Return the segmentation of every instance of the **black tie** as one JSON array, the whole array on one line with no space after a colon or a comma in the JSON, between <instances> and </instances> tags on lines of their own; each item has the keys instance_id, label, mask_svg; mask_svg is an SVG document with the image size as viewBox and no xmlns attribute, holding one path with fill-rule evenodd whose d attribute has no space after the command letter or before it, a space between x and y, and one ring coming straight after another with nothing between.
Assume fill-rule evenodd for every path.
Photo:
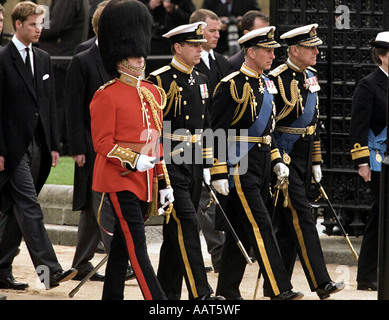
<instances>
[{"instance_id":1,"label":"black tie","mask_svg":"<svg viewBox=\"0 0 389 320\"><path fill-rule=\"evenodd\" d=\"M212 80L212 82L216 84L218 81L218 69L216 61L213 58L209 52L209 60L210 72Z\"/></svg>"},{"instance_id":2,"label":"black tie","mask_svg":"<svg viewBox=\"0 0 389 320\"><path fill-rule=\"evenodd\" d=\"M31 63L29 51L31 49L27 47L25 48L26 52L26 58L25 63L30 76L31 77L33 82L34 82L34 77L33 75Z\"/></svg>"}]
</instances>

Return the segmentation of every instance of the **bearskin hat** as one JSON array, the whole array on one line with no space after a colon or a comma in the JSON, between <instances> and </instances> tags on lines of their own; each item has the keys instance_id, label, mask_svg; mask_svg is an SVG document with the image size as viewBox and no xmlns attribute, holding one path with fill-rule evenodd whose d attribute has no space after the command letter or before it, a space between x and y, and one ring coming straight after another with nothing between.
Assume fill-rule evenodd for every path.
<instances>
[{"instance_id":1,"label":"bearskin hat","mask_svg":"<svg viewBox=\"0 0 389 320\"><path fill-rule=\"evenodd\" d=\"M98 28L98 44L102 60L107 73L113 77L117 75L117 63L129 57L140 57L142 56L146 58L150 51L151 29L152 18L146 6L141 2L137 0L111 0L104 9L101 15Z\"/></svg>"}]
</instances>

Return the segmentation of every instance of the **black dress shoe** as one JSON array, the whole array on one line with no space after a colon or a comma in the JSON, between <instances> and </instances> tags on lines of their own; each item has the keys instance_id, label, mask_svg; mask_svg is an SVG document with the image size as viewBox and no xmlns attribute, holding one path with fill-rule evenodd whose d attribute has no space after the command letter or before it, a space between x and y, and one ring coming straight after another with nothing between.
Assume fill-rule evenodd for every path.
<instances>
[{"instance_id":1,"label":"black dress shoe","mask_svg":"<svg viewBox=\"0 0 389 320\"><path fill-rule=\"evenodd\" d=\"M271 300L298 300L300 299L305 295L301 292L297 292L290 290L288 290L276 296L271 298Z\"/></svg>"},{"instance_id":2,"label":"black dress shoe","mask_svg":"<svg viewBox=\"0 0 389 320\"><path fill-rule=\"evenodd\" d=\"M50 287L54 287L59 285L62 282L70 280L77 274L77 270L73 268L70 269L66 271L64 270L60 270L50 275Z\"/></svg>"},{"instance_id":3,"label":"black dress shoe","mask_svg":"<svg viewBox=\"0 0 389 320\"><path fill-rule=\"evenodd\" d=\"M224 297L219 295L215 296L208 295L204 295L204 296L199 297L195 300L227 300Z\"/></svg>"},{"instance_id":4,"label":"black dress shoe","mask_svg":"<svg viewBox=\"0 0 389 320\"><path fill-rule=\"evenodd\" d=\"M3 289L23 290L29 287L28 283L20 282L16 281L12 275L13 274L9 275L1 275L0 278L0 288Z\"/></svg>"},{"instance_id":5,"label":"black dress shoe","mask_svg":"<svg viewBox=\"0 0 389 320\"><path fill-rule=\"evenodd\" d=\"M336 283L332 281L331 281L320 287L315 291L321 300L329 298L331 293L332 294L338 292L344 289L345 288L345 284L342 282L338 282Z\"/></svg>"},{"instance_id":6,"label":"black dress shoe","mask_svg":"<svg viewBox=\"0 0 389 320\"><path fill-rule=\"evenodd\" d=\"M88 279L91 281L99 281L103 282L105 280L105 276L102 274L98 272L97 272L93 274L91 278ZM79 272L74 276L72 280L83 280L89 273L92 269L90 269L85 272Z\"/></svg>"},{"instance_id":7,"label":"black dress shoe","mask_svg":"<svg viewBox=\"0 0 389 320\"><path fill-rule=\"evenodd\" d=\"M366 290L377 291L378 289L378 283L376 282L366 282L358 281L357 288L357 290Z\"/></svg>"}]
</instances>

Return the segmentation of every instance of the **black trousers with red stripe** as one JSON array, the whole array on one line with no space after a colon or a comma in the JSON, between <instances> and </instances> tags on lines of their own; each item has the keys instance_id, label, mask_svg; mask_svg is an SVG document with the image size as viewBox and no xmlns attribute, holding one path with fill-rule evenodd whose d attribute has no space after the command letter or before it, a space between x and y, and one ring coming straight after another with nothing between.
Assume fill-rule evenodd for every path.
<instances>
[{"instance_id":1,"label":"black trousers with red stripe","mask_svg":"<svg viewBox=\"0 0 389 320\"><path fill-rule=\"evenodd\" d=\"M165 300L166 297L159 283L151 263L147 252L144 219L148 203L139 200L136 195L129 191L123 191L115 193L110 193L109 198L116 218L116 222L107 265L102 300L119 300L124 298L124 286L126 273L129 259L143 295L146 300Z\"/></svg>"}]
</instances>

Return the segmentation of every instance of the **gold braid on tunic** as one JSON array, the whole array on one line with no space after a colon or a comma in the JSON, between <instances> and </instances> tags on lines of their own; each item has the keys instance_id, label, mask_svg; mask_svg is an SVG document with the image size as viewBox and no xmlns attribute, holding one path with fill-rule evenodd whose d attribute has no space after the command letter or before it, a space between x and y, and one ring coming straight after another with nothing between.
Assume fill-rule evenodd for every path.
<instances>
[{"instance_id":1,"label":"gold braid on tunic","mask_svg":"<svg viewBox=\"0 0 389 320\"><path fill-rule=\"evenodd\" d=\"M167 96L164 90L161 87L157 86L156 87L161 97L161 103L159 104L156 100L153 94L145 87L140 87L140 94L141 100L145 99L149 103L152 113L154 122L161 137L162 132L162 125L163 117L162 112L166 105L167 100ZM166 166L164 159L159 163L161 163L162 168L167 187L171 187L169 175ZM170 218L170 214L173 208L172 202L165 211L166 220L168 224ZM150 215L155 215L156 209L155 205L149 208ZM153 189L154 197L156 197L157 183L154 183Z\"/></svg>"},{"instance_id":2,"label":"gold braid on tunic","mask_svg":"<svg viewBox=\"0 0 389 320\"><path fill-rule=\"evenodd\" d=\"M174 100L175 106L174 113L174 117L176 117L177 111L177 106L179 114L181 114L181 101L182 97L180 88L177 83L176 81L172 81L170 85L169 89L166 95L166 96L169 101L168 105L164 113L165 117L170 111Z\"/></svg>"},{"instance_id":3,"label":"gold braid on tunic","mask_svg":"<svg viewBox=\"0 0 389 320\"><path fill-rule=\"evenodd\" d=\"M165 91L161 88L157 86L156 87L161 97L161 102L159 105L158 103L153 95L146 87L142 87L140 88L141 100L145 99L149 104L152 112L154 122L156 126L160 136L161 136L162 132L162 123L163 119L162 112L166 105L167 99Z\"/></svg>"},{"instance_id":4,"label":"gold braid on tunic","mask_svg":"<svg viewBox=\"0 0 389 320\"><path fill-rule=\"evenodd\" d=\"M238 104L235 110L231 124L232 125L236 124L240 120L244 114L246 110L248 103L250 102L252 118L254 122L256 115L256 110L257 104L255 96L251 87L247 81L243 86L242 97L239 97L234 79L230 80L230 81L230 90L231 96L236 103Z\"/></svg>"},{"instance_id":5,"label":"gold braid on tunic","mask_svg":"<svg viewBox=\"0 0 389 320\"><path fill-rule=\"evenodd\" d=\"M280 76L278 76L278 81L280 93L282 98L285 103L285 104L284 108L280 111L276 118L276 122L284 118L290 114L290 113L294 108L296 105L297 118L299 115L299 107L301 111L302 114L304 110L304 108L302 104L302 100L303 100L300 94L298 87L298 81L294 79L291 81L290 86L291 100L288 100L285 93L285 89L282 80Z\"/></svg>"}]
</instances>

